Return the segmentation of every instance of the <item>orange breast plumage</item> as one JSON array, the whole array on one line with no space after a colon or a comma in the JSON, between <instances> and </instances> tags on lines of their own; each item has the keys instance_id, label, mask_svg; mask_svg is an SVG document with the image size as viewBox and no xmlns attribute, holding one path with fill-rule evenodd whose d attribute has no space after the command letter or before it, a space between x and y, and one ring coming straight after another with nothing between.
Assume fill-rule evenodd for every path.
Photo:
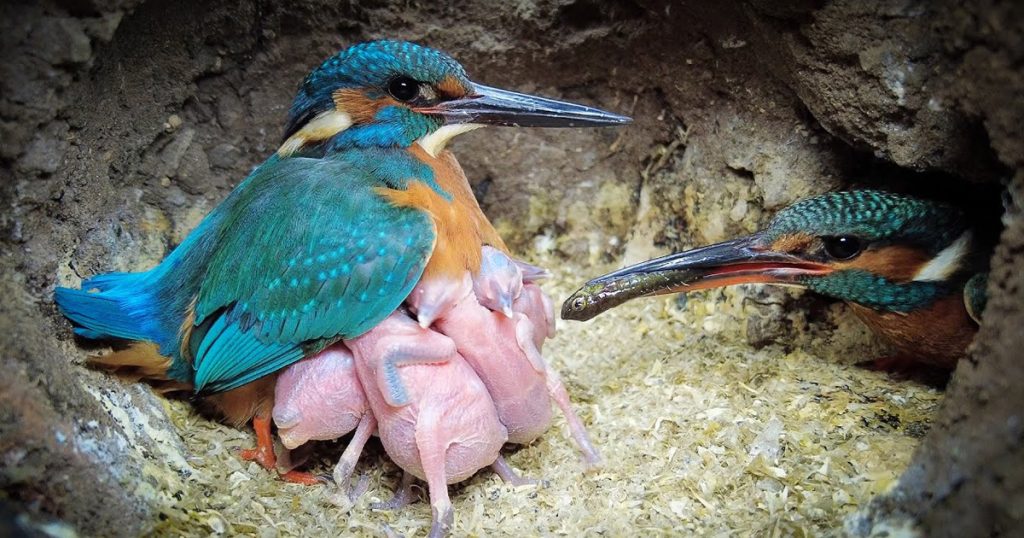
<instances>
[{"instance_id":1,"label":"orange breast plumage","mask_svg":"<svg viewBox=\"0 0 1024 538\"><path fill-rule=\"evenodd\" d=\"M451 196L450 200L443 196L430 186L418 181L411 182L406 189L379 189L379 193L396 205L421 209L431 216L435 229L436 239L433 251L422 277L427 280L438 277L459 278L466 269L475 274L479 271L481 260L481 247L487 244L506 252L507 248L494 228L482 211L474 196L464 172L454 156L449 151L443 151L436 158L417 145L413 145L409 151L416 158L432 168L436 184Z\"/></svg>"}]
</instances>

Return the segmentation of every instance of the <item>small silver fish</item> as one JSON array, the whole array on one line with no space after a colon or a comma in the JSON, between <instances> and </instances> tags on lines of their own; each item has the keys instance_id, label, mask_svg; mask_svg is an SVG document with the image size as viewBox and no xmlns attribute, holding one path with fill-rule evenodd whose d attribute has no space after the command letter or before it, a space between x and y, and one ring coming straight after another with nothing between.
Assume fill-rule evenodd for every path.
<instances>
[{"instance_id":1,"label":"small silver fish","mask_svg":"<svg viewBox=\"0 0 1024 538\"><path fill-rule=\"evenodd\" d=\"M591 280L566 300L561 311L562 319L584 321L634 298L705 289L733 284L756 282L794 283L804 275L828 272L828 267L801 259L788 253L771 251L759 233L749 236L665 256L636 264Z\"/></svg>"},{"instance_id":2,"label":"small silver fish","mask_svg":"<svg viewBox=\"0 0 1024 538\"><path fill-rule=\"evenodd\" d=\"M586 321L633 298L671 293L680 285L680 277L679 273L634 273L618 276L614 273L590 281L569 297L562 305L561 316L565 320Z\"/></svg>"}]
</instances>

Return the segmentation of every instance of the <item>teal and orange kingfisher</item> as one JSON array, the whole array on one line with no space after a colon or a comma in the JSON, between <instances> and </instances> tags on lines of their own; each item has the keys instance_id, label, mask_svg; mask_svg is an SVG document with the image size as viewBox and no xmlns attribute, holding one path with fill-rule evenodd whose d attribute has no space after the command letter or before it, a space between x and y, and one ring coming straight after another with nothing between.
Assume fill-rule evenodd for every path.
<instances>
[{"instance_id":1,"label":"teal and orange kingfisher","mask_svg":"<svg viewBox=\"0 0 1024 538\"><path fill-rule=\"evenodd\" d=\"M57 288L56 302L82 337L126 339L137 343L100 361L134 367L147 376L167 378L208 398L227 420L239 426L252 419L257 435L257 449L242 454L271 469L275 463L270 426L275 372L343 338L351 339L369 330L399 307L419 280L449 280L456 286L467 269L474 274L480 269L482 245L507 248L476 203L461 167L444 146L452 137L484 125L555 127L609 126L629 123L629 118L591 108L488 87L469 81L461 64L442 52L407 42L379 41L355 45L326 60L305 78L291 107L282 145L201 222L160 264L147 272L103 274L84 281L81 289Z\"/></svg>"},{"instance_id":2,"label":"teal and orange kingfisher","mask_svg":"<svg viewBox=\"0 0 1024 538\"><path fill-rule=\"evenodd\" d=\"M794 285L845 301L872 330L890 342L903 358L953 369L975 335L980 314L984 308L989 250L960 210L949 205L881 191L863 190L825 194L803 200L780 211L763 230L745 237L643 262L591 280L563 304L562 318L585 321L632 298L698 290L745 283L769 283Z\"/></svg>"}]
</instances>

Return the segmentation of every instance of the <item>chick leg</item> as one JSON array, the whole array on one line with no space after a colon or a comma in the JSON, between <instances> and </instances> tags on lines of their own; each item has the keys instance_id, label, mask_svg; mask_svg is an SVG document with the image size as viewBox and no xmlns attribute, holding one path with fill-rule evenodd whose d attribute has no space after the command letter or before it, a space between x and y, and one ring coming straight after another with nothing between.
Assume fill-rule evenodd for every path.
<instances>
[{"instance_id":1,"label":"chick leg","mask_svg":"<svg viewBox=\"0 0 1024 538\"><path fill-rule=\"evenodd\" d=\"M365 482L361 481L354 486L350 484L351 476L365 445L376 428L376 421L371 413L367 412L361 419L351 440L339 460L333 472L333 479L337 486L343 490L348 497L350 501L354 501L362 493L361 489L364 489Z\"/></svg>"},{"instance_id":2,"label":"chick leg","mask_svg":"<svg viewBox=\"0 0 1024 538\"><path fill-rule=\"evenodd\" d=\"M538 485L541 481L525 478L517 474L515 470L505 461L503 457L499 455L495 462L492 464L492 468L499 477L505 482L517 487L527 485Z\"/></svg>"},{"instance_id":3,"label":"chick leg","mask_svg":"<svg viewBox=\"0 0 1024 538\"><path fill-rule=\"evenodd\" d=\"M399 509L411 503L414 497L414 493L412 488L414 477L411 473L403 472L400 484L396 490L394 496L390 500L378 503L373 503L370 505L372 509L389 510L394 510Z\"/></svg>"},{"instance_id":4,"label":"chick leg","mask_svg":"<svg viewBox=\"0 0 1024 538\"><path fill-rule=\"evenodd\" d=\"M441 538L450 534L454 521L454 511L448 493L446 474L446 459L449 443L440 430L442 416L431 410L422 410L416 425L415 437L425 478L427 482L432 512L432 525L428 538Z\"/></svg>"},{"instance_id":5,"label":"chick leg","mask_svg":"<svg viewBox=\"0 0 1024 538\"><path fill-rule=\"evenodd\" d=\"M594 470L601 465L601 457L591 441L584 425L572 406L569 396L557 372L549 368L547 372L547 384L549 393L566 418L571 434L582 455L587 471Z\"/></svg>"}]
</instances>

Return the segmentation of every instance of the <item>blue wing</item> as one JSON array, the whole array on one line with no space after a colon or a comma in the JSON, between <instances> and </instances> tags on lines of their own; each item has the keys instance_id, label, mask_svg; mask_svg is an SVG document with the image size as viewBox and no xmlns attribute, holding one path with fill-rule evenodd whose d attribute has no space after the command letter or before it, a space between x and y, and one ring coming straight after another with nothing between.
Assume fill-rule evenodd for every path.
<instances>
[{"instance_id":1,"label":"blue wing","mask_svg":"<svg viewBox=\"0 0 1024 538\"><path fill-rule=\"evenodd\" d=\"M420 277L434 246L435 232L431 218L419 210L392 206L374 190L383 184L371 169L336 159L272 158L266 162L230 197L207 241L211 252L194 305L194 329L189 343L195 390L226 391L273 372L303 357L311 343L340 338L352 338L370 329L402 303Z\"/></svg>"}]
</instances>

